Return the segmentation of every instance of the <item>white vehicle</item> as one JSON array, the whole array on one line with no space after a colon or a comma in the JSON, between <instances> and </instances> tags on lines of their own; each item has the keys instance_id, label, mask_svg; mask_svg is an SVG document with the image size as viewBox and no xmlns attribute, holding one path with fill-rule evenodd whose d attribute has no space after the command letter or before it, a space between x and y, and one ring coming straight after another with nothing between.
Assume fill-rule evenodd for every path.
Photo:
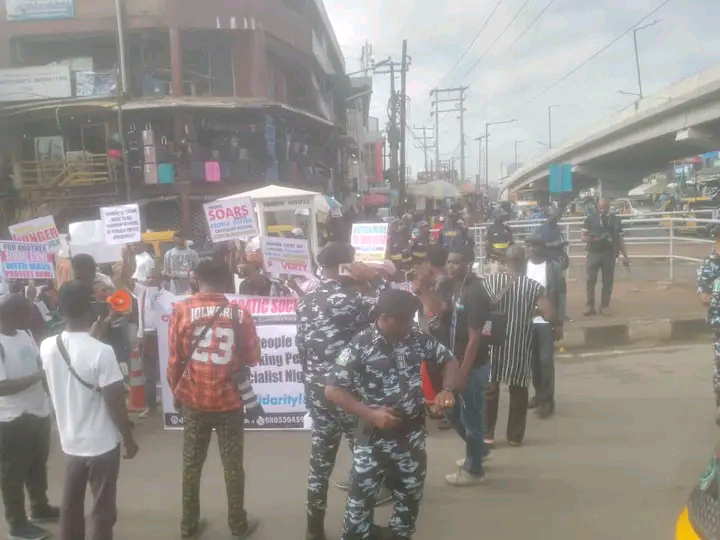
<instances>
[{"instance_id":1,"label":"white vehicle","mask_svg":"<svg viewBox=\"0 0 720 540\"><path fill-rule=\"evenodd\" d=\"M652 197L644 196L639 196L637 197L619 198L611 202L610 207L612 212L622 216L633 217L641 217L656 210L656 206Z\"/></svg>"}]
</instances>

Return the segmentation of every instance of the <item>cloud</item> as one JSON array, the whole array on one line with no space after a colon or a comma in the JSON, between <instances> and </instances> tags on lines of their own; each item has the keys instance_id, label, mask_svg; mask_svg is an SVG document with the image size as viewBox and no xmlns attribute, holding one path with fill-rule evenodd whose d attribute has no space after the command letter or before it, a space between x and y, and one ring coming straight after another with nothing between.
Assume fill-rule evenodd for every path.
<instances>
[{"instance_id":1,"label":"cloud","mask_svg":"<svg viewBox=\"0 0 720 540\"><path fill-rule=\"evenodd\" d=\"M491 180L498 176L501 162L510 163L514 158L514 140L523 140L519 147L520 161L527 161L544 149L536 140L548 141L547 105L562 104L553 110L553 138L555 146L631 104L634 98L617 94L617 90L638 91L632 35L627 35L568 79L544 93L546 89L657 6L661 0L556 0L518 42L511 46L550 0L531 0L504 35L500 33L526 0L505 0L457 69L447 75L481 28L497 1L427 0L380 1L363 3L347 0L328 0L325 5L348 59L348 70L358 69L360 49L366 40L373 45L376 61L391 56L399 62L402 38L407 38L412 64L408 77L408 94L411 100L408 125L431 125L429 91L437 85L450 86L468 85L466 124L467 177L477 173L477 144L473 139L484 132L484 122L516 117L517 124L493 127L490 149ZM675 0L647 21L661 19L657 25L637 33L644 93L648 95L715 63L720 44L715 25L720 16L720 2L709 0L682 2ZM383 126L387 123L388 76L375 76L371 110ZM452 152L460 143L458 121L452 113L441 121L441 152ZM424 153L413 148L410 137L408 162L416 172L423 169ZM465 77L467 70L485 53L475 69Z\"/></svg>"}]
</instances>

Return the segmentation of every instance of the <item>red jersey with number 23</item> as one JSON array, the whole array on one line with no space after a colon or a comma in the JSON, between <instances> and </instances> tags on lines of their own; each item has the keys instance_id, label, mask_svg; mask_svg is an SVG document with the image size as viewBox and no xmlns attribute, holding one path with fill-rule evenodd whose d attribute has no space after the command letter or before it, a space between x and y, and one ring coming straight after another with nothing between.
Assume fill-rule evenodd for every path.
<instances>
[{"instance_id":1,"label":"red jersey with number 23","mask_svg":"<svg viewBox=\"0 0 720 540\"><path fill-rule=\"evenodd\" d=\"M169 325L169 352L167 378L176 399L194 409L211 412L220 412L240 409L243 404L236 385L231 377L245 366L256 366L260 359L260 344L252 317L248 311L228 304L224 294L198 293L176 304ZM192 347L222 305L226 305L190 355ZM232 318L236 313L239 320L234 324Z\"/></svg>"}]
</instances>

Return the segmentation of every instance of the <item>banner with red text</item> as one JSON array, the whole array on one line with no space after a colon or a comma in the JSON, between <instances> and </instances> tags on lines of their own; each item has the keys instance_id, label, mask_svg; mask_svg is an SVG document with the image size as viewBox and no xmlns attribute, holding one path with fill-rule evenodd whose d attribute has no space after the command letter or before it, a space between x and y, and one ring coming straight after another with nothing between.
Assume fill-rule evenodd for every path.
<instances>
[{"instance_id":1,"label":"banner with red text","mask_svg":"<svg viewBox=\"0 0 720 540\"><path fill-rule=\"evenodd\" d=\"M259 365L251 368L251 381L253 388L266 414L254 422L245 419L246 429L271 430L276 429L287 430L310 429L311 423L305 404L304 386L302 378L302 367L296 345L296 299L226 295L229 301L249 311L253 316L261 346L261 359ZM157 303L158 315L158 340L162 387L162 401L166 429L182 429L183 417L174 408L172 393L164 375L167 371L169 347L168 338L168 326L174 302ZM176 297L177 302L184 297Z\"/></svg>"},{"instance_id":2,"label":"banner with red text","mask_svg":"<svg viewBox=\"0 0 720 540\"><path fill-rule=\"evenodd\" d=\"M233 197L204 204L204 210L211 237L212 242L219 242L244 238L258 234L257 220L251 199L247 197Z\"/></svg>"},{"instance_id":3,"label":"banner with red text","mask_svg":"<svg viewBox=\"0 0 720 540\"><path fill-rule=\"evenodd\" d=\"M60 250L61 244L60 238L53 216L43 216L35 219L12 225L8 227L12 239L19 242L47 244L51 252L55 253Z\"/></svg>"},{"instance_id":4,"label":"banner with red text","mask_svg":"<svg viewBox=\"0 0 720 540\"><path fill-rule=\"evenodd\" d=\"M313 277L311 268L308 241L303 239L272 237L262 237L261 242L261 247L265 269L276 277L284 274L292 276Z\"/></svg>"},{"instance_id":5,"label":"banner with red text","mask_svg":"<svg viewBox=\"0 0 720 540\"><path fill-rule=\"evenodd\" d=\"M4 280L27 279L55 279L54 256L47 244L42 244L2 241L0 245L0 258Z\"/></svg>"},{"instance_id":6,"label":"banner with red text","mask_svg":"<svg viewBox=\"0 0 720 540\"><path fill-rule=\"evenodd\" d=\"M386 257L386 253L388 238L388 223L382 223L368 224L364 223L356 223L352 225L351 243L355 250L355 260L359 262L374 262L383 261Z\"/></svg>"}]
</instances>

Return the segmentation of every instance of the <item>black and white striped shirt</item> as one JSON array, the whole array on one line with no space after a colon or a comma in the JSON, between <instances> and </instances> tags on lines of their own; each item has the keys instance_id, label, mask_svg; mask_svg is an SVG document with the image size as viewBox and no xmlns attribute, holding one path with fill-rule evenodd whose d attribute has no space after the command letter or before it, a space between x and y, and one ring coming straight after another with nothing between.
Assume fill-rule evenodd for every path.
<instances>
[{"instance_id":1,"label":"black and white striped shirt","mask_svg":"<svg viewBox=\"0 0 720 540\"><path fill-rule=\"evenodd\" d=\"M507 326L504 346L492 346L491 357L491 367L490 382L499 382L514 386L528 386L531 372L532 323L534 315L537 299L544 294L542 284L525 276L512 276L506 273L500 273L487 276L484 282L487 291L492 299L501 292L510 280L515 280L498 303L493 306L493 310L507 314Z\"/></svg>"}]
</instances>

